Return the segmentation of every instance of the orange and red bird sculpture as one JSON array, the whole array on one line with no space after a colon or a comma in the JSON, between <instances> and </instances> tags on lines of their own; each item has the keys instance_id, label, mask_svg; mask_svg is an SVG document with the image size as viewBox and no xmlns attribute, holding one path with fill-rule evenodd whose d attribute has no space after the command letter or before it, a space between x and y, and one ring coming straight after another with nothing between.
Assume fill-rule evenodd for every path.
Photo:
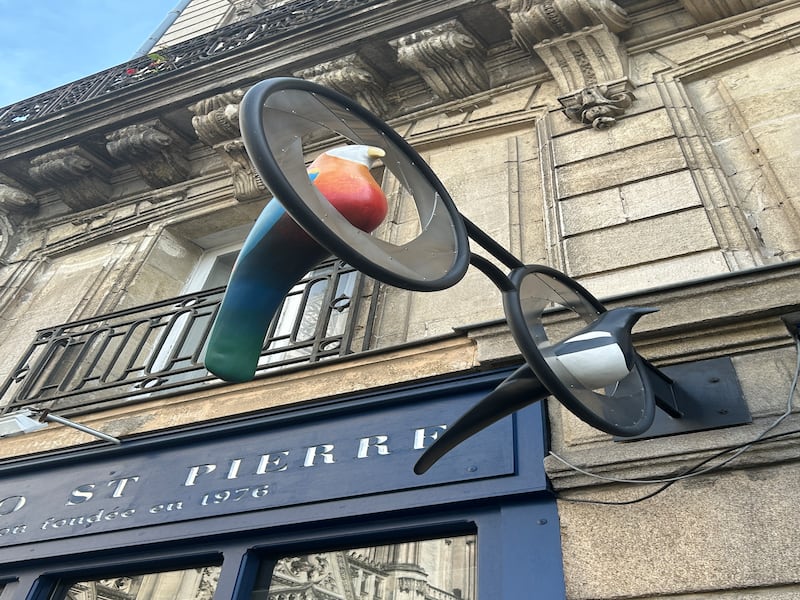
<instances>
[{"instance_id":1,"label":"orange and red bird sculpture","mask_svg":"<svg viewBox=\"0 0 800 600\"><path fill-rule=\"evenodd\" d=\"M205 366L211 373L224 380L234 382L248 381L253 378L269 324L292 286L329 254L294 221L274 197L258 217L239 254L210 334L205 356ZM336 148L321 154L308 168L309 177L325 198L354 226L368 233L380 226L388 211L387 199L370 172L374 160L385 155L381 149L361 144Z\"/></svg>"}]
</instances>

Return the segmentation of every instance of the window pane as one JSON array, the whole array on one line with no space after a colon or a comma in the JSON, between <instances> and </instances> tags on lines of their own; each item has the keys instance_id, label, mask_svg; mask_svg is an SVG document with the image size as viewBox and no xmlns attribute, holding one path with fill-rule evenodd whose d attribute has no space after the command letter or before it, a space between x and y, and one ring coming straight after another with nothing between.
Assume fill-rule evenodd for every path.
<instances>
[{"instance_id":1,"label":"window pane","mask_svg":"<svg viewBox=\"0 0 800 600\"><path fill-rule=\"evenodd\" d=\"M476 572L475 535L463 536L293 556L279 559L270 573L262 573L250 600L304 600L313 598L375 600L401 600L412 598L419 600L475 600Z\"/></svg>"},{"instance_id":2,"label":"window pane","mask_svg":"<svg viewBox=\"0 0 800 600\"><path fill-rule=\"evenodd\" d=\"M211 600L219 578L220 566L207 566L177 571L165 572L142 575L123 576L77 582L68 589L66 596L67 600Z\"/></svg>"},{"instance_id":3,"label":"window pane","mask_svg":"<svg viewBox=\"0 0 800 600\"><path fill-rule=\"evenodd\" d=\"M234 264L239 251L228 252L228 253L217 256L201 289L210 289L226 285L233 269Z\"/></svg>"}]
</instances>

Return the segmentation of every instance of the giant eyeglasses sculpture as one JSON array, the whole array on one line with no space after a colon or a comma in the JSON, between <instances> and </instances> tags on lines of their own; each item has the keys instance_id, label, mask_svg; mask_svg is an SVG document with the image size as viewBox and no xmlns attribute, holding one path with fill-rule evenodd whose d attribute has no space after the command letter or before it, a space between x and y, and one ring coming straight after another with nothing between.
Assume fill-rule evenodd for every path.
<instances>
[{"instance_id":1,"label":"giant eyeglasses sculpture","mask_svg":"<svg viewBox=\"0 0 800 600\"><path fill-rule=\"evenodd\" d=\"M435 291L449 288L462 279L470 263L484 273L501 291L508 325L526 363L445 431L417 462L415 472L422 474L450 449L495 421L551 394L581 419L599 430L622 437L641 435L654 420L657 387L671 386L671 380L639 357L631 344L630 331L637 319L654 308L622 308L609 311L576 281L549 267L523 263L459 213L448 192L420 156L388 125L348 98L309 81L278 77L254 85L240 104L240 121L243 140L254 166L276 198L267 205L247 239L235 267L206 349L206 367L225 380L242 381L253 377L266 329L288 288L329 252L380 282L413 291ZM372 211L369 218L359 220L358 211L335 198L336 177L328 178L324 160L350 159L351 180L362 180L373 160L379 158L413 200L420 224L416 238L398 245L370 234L386 214L385 200L373 183L359 184ZM544 317L545 310L561 307L578 315L585 326L562 339L550 339ZM350 146L327 153L307 169L304 156L309 144L322 144L333 139ZM470 240L507 269L507 273L487 258L470 252ZM678 407L660 399L659 405L679 417Z\"/></svg>"}]
</instances>

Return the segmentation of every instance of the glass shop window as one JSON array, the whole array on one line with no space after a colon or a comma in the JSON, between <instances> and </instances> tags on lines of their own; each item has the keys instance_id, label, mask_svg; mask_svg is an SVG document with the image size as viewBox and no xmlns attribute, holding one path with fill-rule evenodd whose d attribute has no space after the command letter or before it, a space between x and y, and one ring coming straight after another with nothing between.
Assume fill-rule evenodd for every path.
<instances>
[{"instance_id":1,"label":"glass shop window","mask_svg":"<svg viewBox=\"0 0 800 600\"><path fill-rule=\"evenodd\" d=\"M71 584L66 593L65 600L211 600L219 580L220 566L211 565L183 570L133 575L123 575L92 580L79 581Z\"/></svg>"},{"instance_id":2,"label":"glass shop window","mask_svg":"<svg viewBox=\"0 0 800 600\"><path fill-rule=\"evenodd\" d=\"M476 574L477 570L475 534L362 548L286 556L263 563L251 600L292 600L317 598L373 600L404 600L411 597L420 600L476 600Z\"/></svg>"}]
</instances>

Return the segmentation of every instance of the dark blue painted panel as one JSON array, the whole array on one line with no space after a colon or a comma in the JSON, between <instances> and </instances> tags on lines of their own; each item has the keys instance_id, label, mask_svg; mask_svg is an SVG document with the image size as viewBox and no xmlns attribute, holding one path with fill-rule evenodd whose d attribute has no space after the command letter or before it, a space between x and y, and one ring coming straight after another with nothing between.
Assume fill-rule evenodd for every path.
<instances>
[{"instance_id":1,"label":"dark blue painted panel","mask_svg":"<svg viewBox=\"0 0 800 600\"><path fill-rule=\"evenodd\" d=\"M3 469L0 475L0 560L6 554L1 548L38 542L36 556L56 555L65 549L57 540L77 538L88 551L113 532L130 531L129 539L153 541L191 536L191 530L220 531L314 521L331 515L344 516L419 507L542 490L547 486L541 462L543 451L541 412L537 405L493 425L449 454L423 477L413 474L413 464L441 427L451 423L506 375L501 373L376 394L216 427L208 427L185 433L126 442L123 446ZM94 533L98 543L86 543Z\"/></svg>"}]
</instances>

